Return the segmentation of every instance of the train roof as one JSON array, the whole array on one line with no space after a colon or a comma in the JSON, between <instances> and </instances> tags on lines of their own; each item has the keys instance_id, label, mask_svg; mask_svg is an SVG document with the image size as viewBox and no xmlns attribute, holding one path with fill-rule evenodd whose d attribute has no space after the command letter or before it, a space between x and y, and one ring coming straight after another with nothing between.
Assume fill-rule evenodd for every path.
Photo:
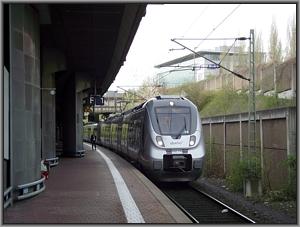
<instances>
[{"instance_id":1,"label":"train roof","mask_svg":"<svg viewBox=\"0 0 300 227\"><path fill-rule=\"evenodd\" d=\"M158 95L160 96L156 96L156 100L172 99L180 99L185 100L185 98L181 96L175 95Z\"/></svg>"},{"instance_id":2,"label":"train roof","mask_svg":"<svg viewBox=\"0 0 300 227\"><path fill-rule=\"evenodd\" d=\"M153 101L157 101L164 100L164 101L169 100L189 100L184 97L176 95L160 95L153 98L151 98L135 107L129 110L125 111L121 113L110 117L105 120L108 121L112 121L123 118L123 117L127 115L135 112L145 107L149 102Z\"/></svg>"}]
</instances>

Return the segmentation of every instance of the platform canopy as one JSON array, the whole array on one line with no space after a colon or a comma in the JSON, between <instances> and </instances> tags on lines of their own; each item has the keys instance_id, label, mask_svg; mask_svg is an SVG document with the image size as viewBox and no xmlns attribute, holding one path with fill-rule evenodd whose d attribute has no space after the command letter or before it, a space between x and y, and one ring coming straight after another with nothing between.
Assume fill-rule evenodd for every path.
<instances>
[{"instance_id":1,"label":"platform canopy","mask_svg":"<svg viewBox=\"0 0 300 227\"><path fill-rule=\"evenodd\" d=\"M49 4L33 4L39 13L41 26L41 41L44 45L60 49L65 54L67 69L68 71L88 73L91 77L96 79L97 88L102 95L108 88L113 81L125 59L140 22L146 11L146 4L126 3L91 3L53 4Z\"/></svg>"}]
</instances>

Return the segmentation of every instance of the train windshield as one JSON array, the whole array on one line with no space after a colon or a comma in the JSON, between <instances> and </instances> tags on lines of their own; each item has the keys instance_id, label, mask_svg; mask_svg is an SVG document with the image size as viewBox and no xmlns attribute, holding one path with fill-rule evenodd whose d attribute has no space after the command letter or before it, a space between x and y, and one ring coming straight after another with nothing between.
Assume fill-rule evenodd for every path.
<instances>
[{"instance_id":1,"label":"train windshield","mask_svg":"<svg viewBox=\"0 0 300 227\"><path fill-rule=\"evenodd\" d=\"M191 123L191 115L190 108L188 107L156 107L155 110L157 121L161 135L171 135L177 137L181 135L185 135L190 134Z\"/></svg>"}]
</instances>

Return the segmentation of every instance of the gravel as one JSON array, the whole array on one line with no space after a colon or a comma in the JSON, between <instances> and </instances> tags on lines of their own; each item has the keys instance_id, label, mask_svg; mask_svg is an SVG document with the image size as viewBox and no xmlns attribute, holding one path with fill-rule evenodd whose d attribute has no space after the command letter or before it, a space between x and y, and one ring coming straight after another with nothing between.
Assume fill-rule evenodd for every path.
<instances>
[{"instance_id":1,"label":"gravel","mask_svg":"<svg viewBox=\"0 0 300 227\"><path fill-rule=\"evenodd\" d=\"M201 178L196 181L190 184L195 187L207 193L221 201L254 221L259 224L297 224L297 201L277 202L268 202L252 200L244 197L242 193L231 192L226 186L224 179L210 178Z\"/></svg>"}]
</instances>

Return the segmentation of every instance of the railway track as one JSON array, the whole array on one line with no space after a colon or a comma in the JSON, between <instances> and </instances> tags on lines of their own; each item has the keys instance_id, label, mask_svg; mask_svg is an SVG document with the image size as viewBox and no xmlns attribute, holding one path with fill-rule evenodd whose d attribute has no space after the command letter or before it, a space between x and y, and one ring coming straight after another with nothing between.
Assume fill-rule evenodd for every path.
<instances>
[{"instance_id":1,"label":"railway track","mask_svg":"<svg viewBox=\"0 0 300 227\"><path fill-rule=\"evenodd\" d=\"M186 184L185 185L171 184L166 184L162 185L157 185L178 207L189 216L189 217L194 223L207 224L236 224L251 223L255 223L254 221L231 208L225 204L215 199L207 194L196 189Z\"/></svg>"}]
</instances>

